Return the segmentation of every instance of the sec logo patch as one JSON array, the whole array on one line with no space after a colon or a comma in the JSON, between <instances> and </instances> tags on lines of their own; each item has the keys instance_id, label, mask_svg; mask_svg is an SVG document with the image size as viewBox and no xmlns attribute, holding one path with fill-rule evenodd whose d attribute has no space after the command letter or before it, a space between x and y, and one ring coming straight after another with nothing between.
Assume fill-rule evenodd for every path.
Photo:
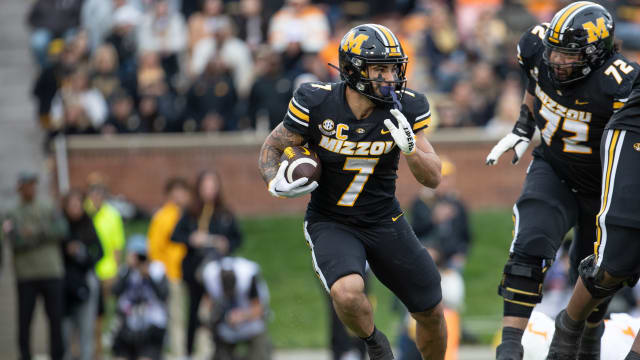
<instances>
[{"instance_id":1,"label":"sec logo patch","mask_svg":"<svg viewBox=\"0 0 640 360\"><path fill-rule=\"evenodd\" d=\"M326 119L322 122L323 123L318 125L318 127L321 133L327 136L331 136L335 134L336 133L334 121L330 119Z\"/></svg>"},{"instance_id":2,"label":"sec logo patch","mask_svg":"<svg viewBox=\"0 0 640 360\"><path fill-rule=\"evenodd\" d=\"M640 151L640 143L635 143L633 146L634 150L638 151L639 153Z\"/></svg>"}]
</instances>

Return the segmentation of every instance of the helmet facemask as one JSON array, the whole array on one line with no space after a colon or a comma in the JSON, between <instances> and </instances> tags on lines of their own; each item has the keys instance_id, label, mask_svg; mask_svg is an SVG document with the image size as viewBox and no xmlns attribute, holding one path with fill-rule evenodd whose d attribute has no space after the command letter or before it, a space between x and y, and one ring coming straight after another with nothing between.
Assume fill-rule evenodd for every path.
<instances>
[{"instance_id":1,"label":"helmet facemask","mask_svg":"<svg viewBox=\"0 0 640 360\"><path fill-rule=\"evenodd\" d=\"M586 77L591 72L591 68L582 48L576 49L570 49L550 46L546 46L543 55L543 59L549 70L549 75L556 85L561 86L566 86Z\"/></svg>"},{"instance_id":2,"label":"helmet facemask","mask_svg":"<svg viewBox=\"0 0 640 360\"><path fill-rule=\"evenodd\" d=\"M356 89L357 91L361 91L362 94L374 100L386 103L393 103L395 98L392 93L397 92L402 96L403 91L406 86L406 73L407 61L396 63L369 61L361 79L360 82L363 85ZM377 77L372 77L370 73L371 67L379 64L393 64L393 79L391 80L385 79L379 72Z\"/></svg>"}]
</instances>

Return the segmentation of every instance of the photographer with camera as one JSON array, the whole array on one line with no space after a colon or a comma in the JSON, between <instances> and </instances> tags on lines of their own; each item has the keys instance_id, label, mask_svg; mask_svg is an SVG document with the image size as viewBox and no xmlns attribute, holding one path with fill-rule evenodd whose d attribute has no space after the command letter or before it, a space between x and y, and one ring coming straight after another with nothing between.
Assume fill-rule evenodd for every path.
<instances>
[{"instance_id":1,"label":"photographer with camera","mask_svg":"<svg viewBox=\"0 0 640 360\"><path fill-rule=\"evenodd\" d=\"M160 359L167 325L168 314L166 301L169 293L168 282L163 263L149 260L147 256L147 242L145 236L137 234L129 238L127 242L127 251L126 264L120 271L112 292L117 298L117 307L118 323L112 351L116 359Z\"/></svg>"},{"instance_id":2,"label":"photographer with camera","mask_svg":"<svg viewBox=\"0 0 640 360\"><path fill-rule=\"evenodd\" d=\"M235 360L239 359L264 360L271 360L271 345L266 326L266 315L268 311L269 295L267 285L261 278L258 264L249 260L238 257L225 257L220 260L210 261L202 268L202 280L208 296L212 301L212 319L211 323L215 349L213 360ZM246 357L241 357L237 354L239 345L247 346Z\"/></svg>"}]
</instances>

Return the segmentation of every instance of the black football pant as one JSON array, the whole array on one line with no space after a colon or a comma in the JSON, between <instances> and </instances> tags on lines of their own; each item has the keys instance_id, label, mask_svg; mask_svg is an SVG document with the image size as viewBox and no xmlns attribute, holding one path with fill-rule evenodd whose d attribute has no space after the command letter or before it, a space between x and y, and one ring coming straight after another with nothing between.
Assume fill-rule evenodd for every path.
<instances>
[{"instance_id":1,"label":"black football pant","mask_svg":"<svg viewBox=\"0 0 640 360\"><path fill-rule=\"evenodd\" d=\"M20 355L21 360L31 360L30 341L30 330L37 298L40 294L44 300L45 311L49 321L49 334L50 356L52 360L61 360L64 355L64 348L62 334L63 302L64 302L63 285L63 279L46 279L42 280L38 280L18 281L18 335Z\"/></svg>"},{"instance_id":2,"label":"black football pant","mask_svg":"<svg viewBox=\"0 0 640 360\"><path fill-rule=\"evenodd\" d=\"M612 276L624 278L640 274L640 194L638 190L640 186L640 132L615 129L606 130L602 138L601 155L603 166L603 189L601 206L597 218L596 249L597 266L601 266Z\"/></svg>"}]
</instances>

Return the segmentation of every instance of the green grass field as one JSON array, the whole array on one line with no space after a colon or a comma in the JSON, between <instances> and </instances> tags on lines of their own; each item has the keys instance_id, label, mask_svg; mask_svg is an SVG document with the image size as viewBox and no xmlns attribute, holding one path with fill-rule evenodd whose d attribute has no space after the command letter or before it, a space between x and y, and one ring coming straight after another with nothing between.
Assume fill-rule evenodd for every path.
<instances>
[{"instance_id":1,"label":"green grass field","mask_svg":"<svg viewBox=\"0 0 640 360\"><path fill-rule=\"evenodd\" d=\"M321 284L313 271L310 251L302 232L302 215L240 219L246 240L238 254L259 263L270 289L272 313L270 328L275 345L280 348L302 348L325 347L328 342L328 312L326 296ZM510 210L488 210L472 213L471 218L474 241L464 276L466 284L466 304L463 316L465 327L474 332L484 341L488 341L492 333L498 329L503 304L495 292L507 254L511 237L512 226ZM375 279L371 283L371 294L375 308L376 323L393 340L401 323L401 315L392 310L393 295ZM127 227L128 234L135 232L146 232L146 223L134 223Z\"/></svg>"}]
</instances>

